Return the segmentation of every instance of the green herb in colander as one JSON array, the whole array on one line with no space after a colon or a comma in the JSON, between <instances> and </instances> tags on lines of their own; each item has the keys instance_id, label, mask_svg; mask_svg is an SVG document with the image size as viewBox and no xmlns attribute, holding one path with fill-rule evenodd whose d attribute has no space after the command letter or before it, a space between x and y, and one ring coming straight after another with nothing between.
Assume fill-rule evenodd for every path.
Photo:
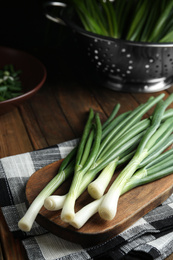
<instances>
[{"instance_id":1,"label":"green herb in colander","mask_svg":"<svg viewBox=\"0 0 173 260\"><path fill-rule=\"evenodd\" d=\"M153 1L147 0L113 0L115 1L107 0L69 0L75 12L79 18L85 30L98 34L106 36L134 41L147 42L173 42L173 21L172 17L173 13L173 0L162 0L164 1L157 0Z\"/></svg>"}]
</instances>

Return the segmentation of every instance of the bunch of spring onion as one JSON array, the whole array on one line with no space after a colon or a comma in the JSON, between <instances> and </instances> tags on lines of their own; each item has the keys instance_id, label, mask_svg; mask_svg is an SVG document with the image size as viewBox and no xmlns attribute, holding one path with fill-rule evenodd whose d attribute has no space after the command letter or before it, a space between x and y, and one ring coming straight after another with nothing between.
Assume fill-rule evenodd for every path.
<instances>
[{"instance_id":1,"label":"bunch of spring onion","mask_svg":"<svg viewBox=\"0 0 173 260\"><path fill-rule=\"evenodd\" d=\"M170 104L173 100L173 95L171 95L164 101L160 101L156 107L152 119L151 126L147 130L141 140L133 157L123 170L121 172L111 186L108 191L104 198L99 207L99 214L102 218L106 220L110 220L114 218L116 214L118 201L124 187L138 168L140 164L150 153L155 143L157 147L159 142L163 140L162 138L169 129L173 130L173 119L171 118L167 120L161 125L162 116L165 110Z\"/></svg>"},{"instance_id":2,"label":"bunch of spring onion","mask_svg":"<svg viewBox=\"0 0 173 260\"><path fill-rule=\"evenodd\" d=\"M92 171L85 175L82 181L78 194L79 197L88 186L88 191L91 196L95 199L100 199L103 195L114 173L116 168L128 162L132 157L136 151L135 148L132 152L128 153L130 149L128 149L120 156L115 159L108 164L101 172L97 178L94 177L96 177L96 173ZM152 162L157 160L158 161L165 158L166 157L159 157L162 152L166 150L169 146L173 144L173 134L169 134L172 132L172 120L170 116L173 116L172 111L172 109L169 114L166 113L163 117L164 118L162 119L167 121L168 126L170 125L162 138L158 143L154 145L150 151L150 153L145 160L140 163L139 168L141 168L148 164L151 166ZM67 194L63 195L55 195L49 196L46 200L45 198L44 206L49 210L54 211L58 210L62 208ZM168 153L164 153L164 156L170 155L170 150ZM167 119L167 115L168 116L171 119ZM93 182L92 180L95 178Z\"/></svg>"},{"instance_id":3,"label":"bunch of spring onion","mask_svg":"<svg viewBox=\"0 0 173 260\"><path fill-rule=\"evenodd\" d=\"M173 173L173 149L170 149L159 156L154 160L153 160L149 163L138 170L135 173L129 180L122 189L121 194L122 195L127 192L136 187L155 181L168 175ZM69 223L75 228L80 229L94 214L98 213L99 209L100 206L103 200L106 195L101 195L103 196L98 196L98 198L94 200L90 203L85 206L81 209L75 214L75 218ZM112 162L103 170L103 174L106 172L110 174L113 174L115 169ZM172 142L173 144L173 140L172 138ZM56 202L56 198L55 196L55 200Z\"/></svg>"},{"instance_id":4,"label":"bunch of spring onion","mask_svg":"<svg viewBox=\"0 0 173 260\"><path fill-rule=\"evenodd\" d=\"M172 149L162 154L163 151L173 143L173 117L167 118L162 124L160 120L165 109L173 100L173 96L169 98L162 105L162 101L157 107L154 113L151 126L149 127L135 152L134 157L125 168L126 169L124 175L120 174L121 178L120 184L125 181L125 184L120 191L120 195L137 186L145 184L163 177L173 172L173 163L171 159L173 159L173 151ZM111 187L111 192L103 196L103 193L117 166L121 161L118 162L118 158L110 163L109 163L94 182L94 186L88 192L97 200L86 206L76 213L70 224L77 228L79 228L84 225L87 220L98 211L100 214L100 209L105 199L108 195L108 199L104 205L107 209L101 212L101 217L107 220L112 219L115 215L116 207L115 198L119 199L119 193L117 197L116 187L117 178ZM63 204L67 195L61 196L49 196L45 201L45 207L50 210L57 210L64 206ZM83 179L83 184L86 188L88 184L87 175ZM129 174L131 175L137 168L141 168L129 180ZM140 158L145 158L144 160L138 159ZM122 187L118 186L118 190ZM79 195L82 193L79 190ZM92 184L92 182L88 187Z\"/></svg>"},{"instance_id":5,"label":"bunch of spring onion","mask_svg":"<svg viewBox=\"0 0 173 260\"><path fill-rule=\"evenodd\" d=\"M91 181L95 175L91 177L90 172L84 176L78 195L79 197L87 186L91 196L96 200L76 213L74 218L69 223L78 229L94 214L100 209L103 201L107 195L103 195L106 188L111 179L114 172L117 166L120 165L128 160L134 155L134 157L125 168L126 172L119 182L120 183L129 178L128 176L138 168L142 168L133 175L123 188L121 194L135 187L158 179L172 173L173 168L173 164L170 160L173 153L173 149L161 155L160 154L173 143L173 118L172 116L166 119L166 116L161 117L165 109L173 100L173 96L172 96L166 100L164 104L159 104L154 112L151 126L149 127L139 145L140 147L149 139L147 147L151 147L147 152L140 148L138 148L127 156L122 159L118 157L107 165L96 179L92 183ZM116 180L111 187L113 187L105 204L108 210L106 208L106 213L101 212L101 217L107 220L112 219L116 214L110 216L110 210L115 212L116 208L115 198L116 194ZM46 198L44 205L49 210L58 210L62 208L67 195L60 196L54 195ZM139 158L145 158L145 159L140 162ZM158 127L158 130L155 132ZM107 218L107 214L109 213Z\"/></svg>"},{"instance_id":6,"label":"bunch of spring onion","mask_svg":"<svg viewBox=\"0 0 173 260\"><path fill-rule=\"evenodd\" d=\"M73 7L73 12L77 13L80 21L85 30L101 35L133 41L150 42L173 42L173 22L172 18L173 10L173 4L172 0L164 0L160 2L159 0L154 1L146 0L135 0L131 1L125 0L106 1L100 0L86 0L82 1L76 0L69 0L69 4Z\"/></svg>"},{"instance_id":7,"label":"bunch of spring onion","mask_svg":"<svg viewBox=\"0 0 173 260\"><path fill-rule=\"evenodd\" d=\"M23 217L19 222L19 228L25 231L29 231L30 230L39 211L47 199L69 176L73 174L73 179L68 194L61 197L62 201L57 203L62 210L61 216L64 221L71 222L75 217L75 204L78 197L87 187L90 182L106 167L112 162L115 169L117 165L122 165L131 159L141 140L152 126L156 124L155 122L158 114L162 123L173 115L171 109L165 111L166 107L172 102L173 96L171 95L164 103L164 110L163 108L158 111L161 111L151 117L142 120L143 115L152 107L162 100L165 94L161 94L157 98L152 97L144 104L139 105L136 109L124 113L117 116L115 116L119 108L118 104L109 118L102 127L100 121L98 114L95 115L91 108L89 115L82 137L78 145L64 160L57 175L46 186L33 202ZM50 201L49 206L54 205ZM157 152L153 157L157 156Z\"/></svg>"},{"instance_id":8,"label":"bunch of spring onion","mask_svg":"<svg viewBox=\"0 0 173 260\"><path fill-rule=\"evenodd\" d=\"M144 114L155 104L156 104L161 97L164 97L161 95L154 99L152 98L147 102L139 107L133 111L121 121L112 129L111 129L110 125L115 123L119 117L118 117L107 126L108 132L106 136L106 128L104 128L104 132L102 136L103 140L101 140L101 134L99 137L96 134L94 145L96 140L99 148L96 150L94 146L91 149L90 155L84 160L85 164L82 164L83 158L85 154L86 150L83 141L83 137L81 140L82 145L78 146L82 148L78 150L75 164L74 175L69 191L67 195L62 209L61 216L62 220L66 222L72 221L75 215L75 206L76 200L78 196L79 188L82 183L82 179L85 174L95 176L101 170L109 163L117 158L122 156L122 153L127 152L127 149L134 148L133 146L137 141L139 142L140 138L144 135L146 128L150 125L150 120L139 121ZM92 158L92 163L90 163L90 158ZM88 136L90 131L87 131ZM171 101L171 95L169 99ZM97 142L97 138L100 140ZM85 131L84 129L84 134L86 134ZM129 130L130 126L132 128ZM85 139L86 145L87 143Z\"/></svg>"}]
</instances>

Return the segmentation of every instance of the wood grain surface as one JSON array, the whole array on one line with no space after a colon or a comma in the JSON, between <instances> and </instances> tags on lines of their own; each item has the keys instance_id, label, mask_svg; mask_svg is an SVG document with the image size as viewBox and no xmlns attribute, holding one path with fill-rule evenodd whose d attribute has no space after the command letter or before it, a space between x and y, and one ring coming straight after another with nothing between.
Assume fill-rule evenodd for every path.
<instances>
[{"instance_id":1,"label":"wood grain surface","mask_svg":"<svg viewBox=\"0 0 173 260\"><path fill-rule=\"evenodd\" d=\"M48 77L44 86L34 97L7 114L0 116L0 157L10 156L43 148L65 141L75 138L80 137L88 114L89 107L92 107L95 111L99 112L102 122L107 118L116 103L119 102L121 106L119 113L135 108L139 104L146 101L151 95L151 94L134 93L133 94L116 92L106 88L98 86L89 80L82 67L75 67L73 59L68 56L61 57L61 54L52 54L42 51L39 57L44 57L43 61L47 67L48 73ZM1 211L0 212L0 259L7 260L26 260L27 256L20 240L14 237L8 229ZM167 95L173 91L173 87L163 93ZM172 260L173 256L171 256L167 259ZM154 93L155 96L161 93ZM149 114L153 111L151 110Z\"/></svg>"}]
</instances>

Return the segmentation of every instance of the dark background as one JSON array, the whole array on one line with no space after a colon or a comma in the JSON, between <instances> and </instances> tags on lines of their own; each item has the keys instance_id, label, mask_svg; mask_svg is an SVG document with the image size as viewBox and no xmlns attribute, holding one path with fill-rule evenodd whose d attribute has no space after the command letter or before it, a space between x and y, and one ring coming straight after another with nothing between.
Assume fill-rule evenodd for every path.
<instances>
[{"instance_id":1,"label":"dark background","mask_svg":"<svg viewBox=\"0 0 173 260\"><path fill-rule=\"evenodd\" d=\"M61 25L51 22L45 17L44 12L43 5L45 1L37 0L33 1L25 0L21 1L17 0L9 1L7 0L0 4L0 44L5 45L27 49L37 48L42 47L48 47L63 46L65 38L66 38L68 29Z\"/></svg>"},{"instance_id":2,"label":"dark background","mask_svg":"<svg viewBox=\"0 0 173 260\"><path fill-rule=\"evenodd\" d=\"M62 59L65 65L70 64L70 63L74 65L75 61L73 50L73 35L70 29L66 26L60 25L49 20L45 16L44 12L43 5L45 1L39 0L32 1L26 0L21 1L17 0L10 1L6 0L3 2L1 0L0 9L0 46L3 46L15 48L26 51L32 54L40 59L47 67L51 67L50 70L58 65ZM72 66L73 69L76 66Z\"/></svg>"}]
</instances>

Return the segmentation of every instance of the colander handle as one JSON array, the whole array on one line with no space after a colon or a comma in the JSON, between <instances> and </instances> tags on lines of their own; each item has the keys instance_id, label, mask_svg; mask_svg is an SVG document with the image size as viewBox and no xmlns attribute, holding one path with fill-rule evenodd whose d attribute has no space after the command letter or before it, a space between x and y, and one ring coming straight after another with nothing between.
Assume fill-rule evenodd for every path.
<instances>
[{"instance_id":1,"label":"colander handle","mask_svg":"<svg viewBox=\"0 0 173 260\"><path fill-rule=\"evenodd\" d=\"M47 1L49 2L45 2L43 5L43 7L45 11L45 16L50 20L54 22L58 23L62 25L66 25L65 23L62 19L62 18L56 16L50 13L48 10L49 7L54 7L65 8L67 5L66 4L62 2L52 1Z\"/></svg>"}]
</instances>

